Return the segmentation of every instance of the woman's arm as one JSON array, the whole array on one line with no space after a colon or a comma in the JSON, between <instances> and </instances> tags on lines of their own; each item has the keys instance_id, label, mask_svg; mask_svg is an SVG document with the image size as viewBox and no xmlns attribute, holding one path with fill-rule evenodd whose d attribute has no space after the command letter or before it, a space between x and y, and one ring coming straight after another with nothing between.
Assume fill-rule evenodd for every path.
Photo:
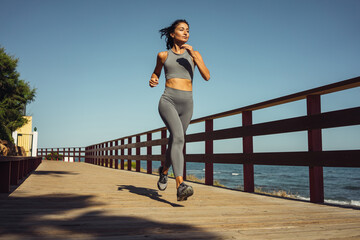
<instances>
[{"instance_id":1,"label":"woman's arm","mask_svg":"<svg viewBox=\"0 0 360 240\"><path fill-rule=\"evenodd\" d=\"M210 78L210 73L208 69L205 64L201 55L198 51L194 51L192 47L193 46L187 45L189 44L185 44L181 46L186 49L192 57L194 61L198 68L201 75L204 79L204 80L208 81Z\"/></svg>"},{"instance_id":2,"label":"woman's arm","mask_svg":"<svg viewBox=\"0 0 360 240\"><path fill-rule=\"evenodd\" d=\"M207 81L210 79L210 73L204 62L202 57L198 51L195 51L195 56L193 58L195 63L198 67L199 71L203 78Z\"/></svg>"},{"instance_id":3,"label":"woman's arm","mask_svg":"<svg viewBox=\"0 0 360 240\"><path fill-rule=\"evenodd\" d=\"M167 57L167 52L160 52L157 56L157 62L154 70L151 76L151 78L149 82L149 86L152 87L156 87L158 85L159 81L159 79L163 65Z\"/></svg>"}]
</instances>

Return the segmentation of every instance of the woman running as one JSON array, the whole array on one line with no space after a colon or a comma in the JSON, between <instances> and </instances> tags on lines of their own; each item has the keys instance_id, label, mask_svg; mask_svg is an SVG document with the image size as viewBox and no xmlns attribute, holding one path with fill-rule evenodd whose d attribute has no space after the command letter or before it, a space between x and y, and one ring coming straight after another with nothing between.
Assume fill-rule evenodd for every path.
<instances>
[{"instance_id":1,"label":"woman running","mask_svg":"<svg viewBox=\"0 0 360 240\"><path fill-rule=\"evenodd\" d=\"M183 176L184 160L183 149L185 141L185 134L191 119L193 110L192 84L195 65L197 66L202 77L207 81L211 78L209 71L205 65L201 55L198 51L194 51L192 46L186 44L189 39L189 25L186 20L177 20L170 26L160 30L161 38L165 35L167 51L158 53L156 66L149 82L150 87L154 87L158 85L162 67L164 67L166 81L164 94L161 96L158 107L160 115L170 133L165 163L159 169L158 189L162 191L166 189L168 177L168 170L172 164L176 180L177 196L178 201L186 200L189 196L193 195L193 188L183 182Z\"/></svg>"}]
</instances>

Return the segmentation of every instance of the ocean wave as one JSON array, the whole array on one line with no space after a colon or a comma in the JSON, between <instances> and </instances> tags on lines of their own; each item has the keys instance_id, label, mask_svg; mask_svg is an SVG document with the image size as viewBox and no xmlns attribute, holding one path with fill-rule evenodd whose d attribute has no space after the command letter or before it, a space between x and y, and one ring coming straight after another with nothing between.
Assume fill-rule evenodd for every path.
<instances>
[{"instance_id":1,"label":"ocean wave","mask_svg":"<svg viewBox=\"0 0 360 240\"><path fill-rule=\"evenodd\" d=\"M360 201L354 200L347 201L337 200L329 199L325 199L324 202L330 204L340 205L347 206L353 206L360 207ZM298 195L298 196L295 197L299 199L301 200L310 201L310 198L303 197Z\"/></svg>"},{"instance_id":2,"label":"ocean wave","mask_svg":"<svg viewBox=\"0 0 360 240\"><path fill-rule=\"evenodd\" d=\"M354 206L360 206L360 201L352 200L351 200L350 204Z\"/></svg>"},{"instance_id":3,"label":"ocean wave","mask_svg":"<svg viewBox=\"0 0 360 240\"><path fill-rule=\"evenodd\" d=\"M238 173L232 173L233 176L238 176L240 174Z\"/></svg>"},{"instance_id":4,"label":"ocean wave","mask_svg":"<svg viewBox=\"0 0 360 240\"><path fill-rule=\"evenodd\" d=\"M359 207L360 205L360 201L353 200L347 201L331 200L326 200L323 202L331 204L345 205L348 206L354 206Z\"/></svg>"},{"instance_id":5,"label":"ocean wave","mask_svg":"<svg viewBox=\"0 0 360 240\"><path fill-rule=\"evenodd\" d=\"M344 189L349 190L360 190L360 187L356 186L345 186Z\"/></svg>"}]
</instances>

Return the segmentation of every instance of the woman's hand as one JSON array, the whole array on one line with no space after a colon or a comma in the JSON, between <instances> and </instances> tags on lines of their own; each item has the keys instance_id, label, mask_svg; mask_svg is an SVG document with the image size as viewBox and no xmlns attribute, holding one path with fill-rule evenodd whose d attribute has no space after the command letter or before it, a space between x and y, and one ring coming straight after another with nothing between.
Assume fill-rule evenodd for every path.
<instances>
[{"instance_id":1,"label":"woman's hand","mask_svg":"<svg viewBox=\"0 0 360 240\"><path fill-rule=\"evenodd\" d=\"M149 86L152 87L156 87L159 83L159 82L158 78L156 78L152 77L149 82Z\"/></svg>"},{"instance_id":2,"label":"woman's hand","mask_svg":"<svg viewBox=\"0 0 360 240\"><path fill-rule=\"evenodd\" d=\"M180 47L186 49L189 53L193 59L194 62L198 68L200 72L200 73L204 79L204 80L208 81L210 78L210 73L203 60L202 57L198 51L194 51L192 46L191 46L187 44L184 44Z\"/></svg>"},{"instance_id":3,"label":"woman's hand","mask_svg":"<svg viewBox=\"0 0 360 240\"><path fill-rule=\"evenodd\" d=\"M193 47L188 44L184 44L180 47L186 49L189 53L191 56L192 57L196 56L195 55L193 48Z\"/></svg>"}]
</instances>

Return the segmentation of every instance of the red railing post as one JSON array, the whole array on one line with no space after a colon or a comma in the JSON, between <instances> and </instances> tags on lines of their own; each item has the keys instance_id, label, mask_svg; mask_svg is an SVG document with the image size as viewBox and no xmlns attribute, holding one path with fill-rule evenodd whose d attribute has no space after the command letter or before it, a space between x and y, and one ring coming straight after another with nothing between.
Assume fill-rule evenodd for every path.
<instances>
[{"instance_id":1,"label":"red railing post","mask_svg":"<svg viewBox=\"0 0 360 240\"><path fill-rule=\"evenodd\" d=\"M85 157L84 162L87 163L88 163L87 156L89 147L85 147Z\"/></svg>"},{"instance_id":2,"label":"red railing post","mask_svg":"<svg viewBox=\"0 0 360 240\"><path fill-rule=\"evenodd\" d=\"M140 172L140 167L141 163L140 160L136 160L136 172ZM136 155L140 156L138 155L140 155L140 151L141 151L140 147L137 147L136 150ZM140 143L140 135L136 136L136 142L139 143Z\"/></svg>"},{"instance_id":3,"label":"red railing post","mask_svg":"<svg viewBox=\"0 0 360 240\"><path fill-rule=\"evenodd\" d=\"M96 144L92 146L91 149L92 150L90 155L92 156L91 158L92 164L97 165L97 160L96 156L97 156Z\"/></svg>"},{"instance_id":4,"label":"red railing post","mask_svg":"<svg viewBox=\"0 0 360 240\"><path fill-rule=\"evenodd\" d=\"M186 180L186 156L185 158L186 154L186 141L184 144L183 151L184 159L183 174L183 180Z\"/></svg>"},{"instance_id":5,"label":"red railing post","mask_svg":"<svg viewBox=\"0 0 360 240\"><path fill-rule=\"evenodd\" d=\"M101 166L101 157L100 159L102 152L101 154L100 147L101 149L101 144L97 144L97 157L98 155L97 160L97 165Z\"/></svg>"},{"instance_id":6,"label":"red railing post","mask_svg":"<svg viewBox=\"0 0 360 240\"><path fill-rule=\"evenodd\" d=\"M94 145L94 152L93 153L95 158L94 159L94 164L97 165L98 165L98 144Z\"/></svg>"},{"instance_id":7,"label":"red railing post","mask_svg":"<svg viewBox=\"0 0 360 240\"><path fill-rule=\"evenodd\" d=\"M95 163L94 161L95 165L98 165L98 145L97 143L94 147L95 153L94 151L95 159Z\"/></svg>"},{"instance_id":8,"label":"red railing post","mask_svg":"<svg viewBox=\"0 0 360 240\"><path fill-rule=\"evenodd\" d=\"M93 164L93 160L95 159L92 158L93 154L92 149L93 151L93 146L91 146L88 148L90 152L85 154L86 156L89 155L88 162L89 163Z\"/></svg>"},{"instance_id":9,"label":"red railing post","mask_svg":"<svg viewBox=\"0 0 360 240\"><path fill-rule=\"evenodd\" d=\"M75 159L72 161L76 162L76 149L74 146L72 154L73 155L73 159Z\"/></svg>"},{"instance_id":10,"label":"red railing post","mask_svg":"<svg viewBox=\"0 0 360 240\"><path fill-rule=\"evenodd\" d=\"M310 201L314 203L324 203L324 197L323 174L323 166L310 166L309 169L310 194ZM315 129L311 130L308 130L308 148L309 152L313 152L322 151L322 142L321 129ZM307 97L307 115L313 115L321 113L321 102L320 95L311 95Z\"/></svg>"},{"instance_id":11,"label":"red railing post","mask_svg":"<svg viewBox=\"0 0 360 240\"><path fill-rule=\"evenodd\" d=\"M113 168L113 158L111 158L109 159L110 163L110 166L108 167ZM109 145L110 149L113 145L113 141L111 141L109 142L110 146ZM110 152L110 156L113 156L113 151L111 148Z\"/></svg>"},{"instance_id":12,"label":"red railing post","mask_svg":"<svg viewBox=\"0 0 360 240\"><path fill-rule=\"evenodd\" d=\"M90 147L91 152L89 153L90 157L89 160L91 164L95 164L95 157L94 159L95 155L95 151L94 153L95 147L94 145Z\"/></svg>"},{"instance_id":13,"label":"red railing post","mask_svg":"<svg viewBox=\"0 0 360 240\"><path fill-rule=\"evenodd\" d=\"M213 162L208 159L206 159L205 166L205 184L208 185L213 185ZM205 154L208 155L213 155L213 140L205 140ZM205 135L209 136L213 130L213 119L207 119L209 120L205 120L205 131L207 134Z\"/></svg>"},{"instance_id":14,"label":"red railing post","mask_svg":"<svg viewBox=\"0 0 360 240\"><path fill-rule=\"evenodd\" d=\"M130 159L127 160L128 166L128 170L131 170L132 168L131 164L132 166L132 160ZM128 155L130 156L132 153L132 148L128 148ZM128 140L128 144L131 144L132 142L132 137L129 137Z\"/></svg>"},{"instance_id":15,"label":"red railing post","mask_svg":"<svg viewBox=\"0 0 360 240\"><path fill-rule=\"evenodd\" d=\"M115 159L114 162L115 160L115 169L118 169L118 163L119 159ZM115 151L115 155L119 155L119 151L117 148ZM117 146L119 145L119 141L117 140L116 140L114 145Z\"/></svg>"},{"instance_id":16,"label":"red railing post","mask_svg":"<svg viewBox=\"0 0 360 240\"><path fill-rule=\"evenodd\" d=\"M124 158L122 158L121 161L121 169L124 170ZM121 139L121 146L125 145L125 139ZM121 155L125 155L125 150L123 147L121 150Z\"/></svg>"},{"instance_id":17,"label":"red railing post","mask_svg":"<svg viewBox=\"0 0 360 240\"><path fill-rule=\"evenodd\" d=\"M96 165L97 165L97 144L96 144L94 145L93 146L93 153L92 151L93 159L93 164Z\"/></svg>"},{"instance_id":18,"label":"red railing post","mask_svg":"<svg viewBox=\"0 0 360 240\"><path fill-rule=\"evenodd\" d=\"M98 144L97 149L98 161L98 165L101 166L101 161L102 161L101 157L102 153L100 150L102 146L101 144Z\"/></svg>"},{"instance_id":19,"label":"red railing post","mask_svg":"<svg viewBox=\"0 0 360 240\"><path fill-rule=\"evenodd\" d=\"M166 156L166 150L167 146L168 145L164 144L162 145L161 146L161 154ZM166 139L167 137L167 130L165 129L163 130L161 130L161 139ZM164 166L164 163L166 162L161 161L161 166Z\"/></svg>"},{"instance_id":20,"label":"red railing post","mask_svg":"<svg viewBox=\"0 0 360 240\"><path fill-rule=\"evenodd\" d=\"M249 163L245 163L243 166L244 182L244 191L247 192L254 192L254 169L253 164ZM251 136L247 136L243 137L243 153L253 153L253 137ZM244 126L248 126L252 125L252 111L244 111L242 114L242 125Z\"/></svg>"},{"instance_id":21,"label":"red railing post","mask_svg":"<svg viewBox=\"0 0 360 240\"><path fill-rule=\"evenodd\" d=\"M105 147L106 150L104 150L106 158L108 155L109 157L109 152L108 148L109 146L109 142L106 142L104 143ZM107 157L105 160L105 167L109 167L109 160Z\"/></svg>"},{"instance_id":22,"label":"red railing post","mask_svg":"<svg viewBox=\"0 0 360 240\"><path fill-rule=\"evenodd\" d=\"M97 165L100 166L101 165L101 161L100 157L101 155L101 151L98 149L101 148L101 144L97 144L97 152L96 150L97 156Z\"/></svg>"},{"instance_id":23,"label":"red railing post","mask_svg":"<svg viewBox=\"0 0 360 240\"><path fill-rule=\"evenodd\" d=\"M102 160L101 158L102 164L101 165L105 167L105 157L104 159L105 155L105 143L102 143L102 150L103 148L102 153Z\"/></svg>"},{"instance_id":24,"label":"red railing post","mask_svg":"<svg viewBox=\"0 0 360 240\"><path fill-rule=\"evenodd\" d=\"M152 174L152 162L151 160L147 160L147 174ZM152 154L152 146L148 146L147 149L147 156L151 156ZM151 141L152 139L152 133L147 133L147 141Z\"/></svg>"}]
</instances>

